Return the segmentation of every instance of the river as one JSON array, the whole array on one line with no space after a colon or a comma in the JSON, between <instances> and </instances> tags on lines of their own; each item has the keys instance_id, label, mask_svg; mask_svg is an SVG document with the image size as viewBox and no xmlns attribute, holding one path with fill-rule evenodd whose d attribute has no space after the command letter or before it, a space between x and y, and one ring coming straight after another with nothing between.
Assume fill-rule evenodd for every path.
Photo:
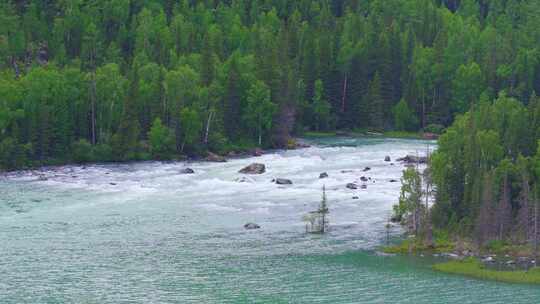
<instances>
[{"instance_id":1,"label":"river","mask_svg":"<svg viewBox=\"0 0 540 304\"><path fill-rule=\"evenodd\" d=\"M386 154L393 159L412 153L426 154L426 141L387 139L329 138L319 140L310 148L272 153L254 158L237 159L224 163L171 163L149 162L115 165L67 166L42 172L48 180L38 180L35 175L24 172L0 179L0 303L315 303L539 303L540 290L539 286L517 285L482 281L433 272L427 258L381 256L377 250L386 240L385 224L399 195L400 183L391 183L391 179L399 180L403 167L398 163L384 162ZM330 232L323 236L306 234L302 216L317 207L320 201L324 184L330 209ZM243 175L236 171L253 162L265 163L267 173L249 177L248 182L237 182ZM359 180L361 176L371 177L366 189L350 190L345 185ZM279 186L270 181L276 177L292 179L293 185ZM250 221L259 224L262 229L246 231L242 226ZM196 173L184 176L178 172L189 165ZM403 233L398 226L391 229L393 238ZM328 172L329 178L319 179L320 172Z\"/></svg>"}]
</instances>

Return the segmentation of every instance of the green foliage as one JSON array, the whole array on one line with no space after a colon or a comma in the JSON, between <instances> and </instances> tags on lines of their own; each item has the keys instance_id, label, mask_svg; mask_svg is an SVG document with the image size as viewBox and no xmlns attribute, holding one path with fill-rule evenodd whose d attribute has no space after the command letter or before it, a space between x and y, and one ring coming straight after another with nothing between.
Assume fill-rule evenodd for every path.
<instances>
[{"instance_id":1,"label":"green foliage","mask_svg":"<svg viewBox=\"0 0 540 304\"><path fill-rule=\"evenodd\" d=\"M539 216L533 212L534 197L530 190L538 188L538 179L530 179L536 175L532 165L536 158L532 153L537 145L531 139L531 129L526 126L534 125L534 118L526 107L515 99L503 93L492 103L485 101L481 102L454 122L439 139L438 148L432 157L431 166L434 181L437 190L436 203L433 208L434 223L439 227L464 234L478 241L480 246L486 244L498 244L510 241L517 242L534 242L532 216ZM523 233L530 236L524 240Z\"/></svg>"},{"instance_id":2,"label":"green foliage","mask_svg":"<svg viewBox=\"0 0 540 304\"><path fill-rule=\"evenodd\" d=\"M319 79L315 81L313 102L312 106L314 115L315 125L315 129L318 131L327 128L329 123L331 106L323 97L324 92L323 91L323 82Z\"/></svg>"},{"instance_id":3,"label":"green foliage","mask_svg":"<svg viewBox=\"0 0 540 304\"><path fill-rule=\"evenodd\" d=\"M257 81L252 85L247 94L247 107L244 116L247 125L251 130L256 130L259 146L261 146L263 133L271 129L273 120L273 116L276 110L276 105L271 102L271 93L268 87L262 81Z\"/></svg>"},{"instance_id":4,"label":"green foliage","mask_svg":"<svg viewBox=\"0 0 540 304\"><path fill-rule=\"evenodd\" d=\"M394 106L392 110L394 117L394 124L397 130L402 131L412 131L417 130L418 124L418 120L413 112L412 112L407 103L404 99L400 99L402 100Z\"/></svg>"},{"instance_id":5,"label":"green foliage","mask_svg":"<svg viewBox=\"0 0 540 304\"><path fill-rule=\"evenodd\" d=\"M86 140L84 139L80 139L72 144L72 157L75 162L80 163L85 163L90 162L94 160L92 151L93 149L92 145Z\"/></svg>"},{"instance_id":6,"label":"green foliage","mask_svg":"<svg viewBox=\"0 0 540 304\"><path fill-rule=\"evenodd\" d=\"M183 139L181 150L183 152L185 145L191 146L191 145L195 144L196 140L200 137L200 133L202 128L202 123L199 116L198 112L195 110L187 107L181 110L180 119L183 131L182 135Z\"/></svg>"},{"instance_id":7,"label":"green foliage","mask_svg":"<svg viewBox=\"0 0 540 304\"><path fill-rule=\"evenodd\" d=\"M150 152L154 158L161 159L165 159L171 156L175 149L174 136L170 129L164 126L160 118L156 118L152 124L151 130L149 132L148 137L150 144Z\"/></svg>"},{"instance_id":8,"label":"green foliage","mask_svg":"<svg viewBox=\"0 0 540 304\"><path fill-rule=\"evenodd\" d=\"M402 186L399 200L398 204L394 206L394 215L396 218L403 219L412 215L419 207L420 209L422 194L422 180L420 175L418 171L414 168L408 168L403 171Z\"/></svg>"},{"instance_id":9,"label":"green foliage","mask_svg":"<svg viewBox=\"0 0 540 304\"><path fill-rule=\"evenodd\" d=\"M25 167L28 163L28 156L31 151L31 146L19 144L15 139L8 137L0 141L0 170L10 170L18 168Z\"/></svg>"},{"instance_id":10,"label":"green foliage","mask_svg":"<svg viewBox=\"0 0 540 304\"><path fill-rule=\"evenodd\" d=\"M423 131L428 133L441 134L442 134L445 128L443 125L437 124L430 124L424 128Z\"/></svg>"},{"instance_id":11,"label":"green foliage","mask_svg":"<svg viewBox=\"0 0 540 304\"><path fill-rule=\"evenodd\" d=\"M112 154L103 149L103 158L93 154L97 161L115 159L124 160L160 156L139 143L147 142L152 123L158 118L173 134L176 155L185 144L191 153L224 150L225 146L248 142L257 137L262 145L285 148L293 132L342 129L417 131L433 123L447 128L459 114L466 113L471 105L484 108L493 96L502 96L489 115L477 121L479 128L498 120L497 131L505 155L515 160L520 152L528 157L535 153L540 131L540 102L534 93L540 90L537 79L540 68L537 45L539 22L528 13L540 10L538 1L499 1L491 6L472 1L430 1L422 0L368 1L359 5L356 1L303 1L256 1L245 6L245 1L132 1L125 0L99 1L99 5L90 5L84 1L28 1L4 1L0 6L0 141L10 137L22 146L31 146L30 162L37 165L71 160L71 146L85 139L96 148L110 146ZM197 113L199 126L188 125L188 133L184 129L181 114L185 106ZM518 104L529 104L526 110Z\"/></svg>"}]
</instances>

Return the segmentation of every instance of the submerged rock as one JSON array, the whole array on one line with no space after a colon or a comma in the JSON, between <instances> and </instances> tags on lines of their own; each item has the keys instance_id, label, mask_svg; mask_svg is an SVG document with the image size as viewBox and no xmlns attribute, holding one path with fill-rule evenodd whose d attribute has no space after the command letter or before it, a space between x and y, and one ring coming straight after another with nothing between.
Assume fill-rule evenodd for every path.
<instances>
[{"instance_id":1,"label":"submerged rock","mask_svg":"<svg viewBox=\"0 0 540 304\"><path fill-rule=\"evenodd\" d=\"M362 186L361 184L361 189L367 189L367 185L363 184Z\"/></svg>"},{"instance_id":2,"label":"submerged rock","mask_svg":"<svg viewBox=\"0 0 540 304\"><path fill-rule=\"evenodd\" d=\"M193 169L189 168L185 168L181 170L180 169L180 174L193 174L195 173Z\"/></svg>"},{"instance_id":3,"label":"submerged rock","mask_svg":"<svg viewBox=\"0 0 540 304\"><path fill-rule=\"evenodd\" d=\"M277 178L276 180L275 178L275 183L281 185L289 185L294 183L291 180L282 178Z\"/></svg>"},{"instance_id":4,"label":"submerged rock","mask_svg":"<svg viewBox=\"0 0 540 304\"><path fill-rule=\"evenodd\" d=\"M355 200L359 199L359 197L357 196L353 196L352 199Z\"/></svg>"},{"instance_id":5,"label":"submerged rock","mask_svg":"<svg viewBox=\"0 0 540 304\"><path fill-rule=\"evenodd\" d=\"M240 177L242 178L238 178L234 181L241 183L253 183L253 180L249 178L245 177Z\"/></svg>"},{"instance_id":6,"label":"submerged rock","mask_svg":"<svg viewBox=\"0 0 540 304\"><path fill-rule=\"evenodd\" d=\"M264 152L261 148L256 148L252 150L251 151L251 155L256 157L261 156L265 153Z\"/></svg>"},{"instance_id":7,"label":"submerged rock","mask_svg":"<svg viewBox=\"0 0 540 304\"><path fill-rule=\"evenodd\" d=\"M245 229L250 230L257 229L261 228L260 225L259 225L255 223L246 223L244 226Z\"/></svg>"},{"instance_id":8,"label":"submerged rock","mask_svg":"<svg viewBox=\"0 0 540 304\"><path fill-rule=\"evenodd\" d=\"M348 183L346 186L346 188L354 190L358 189L358 186L356 184L352 183Z\"/></svg>"},{"instance_id":9,"label":"submerged rock","mask_svg":"<svg viewBox=\"0 0 540 304\"><path fill-rule=\"evenodd\" d=\"M393 183L395 183L399 181L395 179L392 179L388 182Z\"/></svg>"},{"instance_id":10,"label":"submerged rock","mask_svg":"<svg viewBox=\"0 0 540 304\"><path fill-rule=\"evenodd\" d=\"M239 173L248 174L261 174L265 172L265 165L260 163L252 163L239 171Z\"/></svg>"},{"instance_id":11,"label":"submerged rock","mask_svg":"<svg viewBox=\"0 0 540 304\"><path fill-rule=\"evenodd\" d=\"M384 161L387 162L391 162L391 160L390 156L385 156L385 157Z\"/></svg>"},{"instance_id":12,"label":"submerged rock","mask_svg":"<svg viewBox=\"0 0 540 304\"><path fill-rule=\"evenodd\" d=\"M366 172L371 170L371 168L369 167L365 167L363 170L363 172Z\"/></svg>"},{"instance_id":13,"label":"submerged rock","mask_svg":"<svg viewBox=\"0 0 540 304\"><path fill-rule=\"evenodd\" d=\"M329 177L327 176L329 175L325 172L324 172L320 174L319 177L321 179Z\"/></svg>"}]
</instances>

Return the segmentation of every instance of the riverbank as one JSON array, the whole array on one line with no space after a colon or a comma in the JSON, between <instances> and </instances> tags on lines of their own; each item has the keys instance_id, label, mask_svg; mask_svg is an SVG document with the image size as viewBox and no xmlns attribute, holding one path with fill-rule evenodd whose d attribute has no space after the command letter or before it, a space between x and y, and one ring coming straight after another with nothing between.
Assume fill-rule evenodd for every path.
<instances>
[{"instance_id":1,"label":"riverbank","mask_svg":"<svg viewBox=\"0 0 540 304\"><path fill-rule=\"evenodd\" d=\"M451 241L447 233L435 230L433 246L426 246L423 240L412 237L404 240L394 245L382 248L383 253L404 255L411 254L422 257L430 256L447 259L447 261L435 264L431 267L437 271L446 273L471 277L479 279L505 282L509 283L540 284L540 269L534 259L532 249L527 246L510 245L493 242L480 249L476 248L470 240Z\"/></svg>"},{"instance_id":2,"label":"riverbank","mask_svg":"<svg viewBox=\"0 0 540 304\"><path fill-rule=\"evenodd\" d=\"M150 162L154 161L169 162L226 162L229 160L251 157L258 157L270 153L275 153L280 151L300 149L309 147L310 145L300 138L292 138L287 147L280 149L275 148L267 149L263 149L255 145L240 145L230 146L223 150L217 153L210 151L204 151L199 154L187 155L181 154L168 158L154 158L147 154L143 157L125 160L105 160L97 159L94 161L76 161L72 159L66 160L52 160L41 162L37 162L27 166L10 170L3 170L0 166L0 176L8 176L19 172L32 173L39 175L39 172L46 171L55 170L62 167L69 166L87 166L107 164L127 164L141 162Z\"/></svg>"},{"instance_id":3,"label":"riverbank","mask_svg":"<svg viewBox=\"0 0 540 304\"><path fill-rule=\"evenodd\" d=\"M489 280L509 283L532 284L540 284L540 267L535 267L528 270L499 270L489 269L480 261L476 258L470 257L463 260L454 260L442 263L435 264L432 268L437 271L452 274L460 275L485 280Z\"/></svg>"},{"instance_id":4,"label":"riverbank","mask_svg":"<svg viewBox=\"0 0 540 304\"><path fill-rule=\"evenodd\" d=\"M340 131L318 132L312 131L303 133L303 136L309 138L321 138L345 136L346 137L379 137L384 138L407 139L415 139L436 140L438 137L438 135L433 133L421 132L394 131L380 132L365 130L354 130L350 131Z\"/></svg>"}]
</instances>

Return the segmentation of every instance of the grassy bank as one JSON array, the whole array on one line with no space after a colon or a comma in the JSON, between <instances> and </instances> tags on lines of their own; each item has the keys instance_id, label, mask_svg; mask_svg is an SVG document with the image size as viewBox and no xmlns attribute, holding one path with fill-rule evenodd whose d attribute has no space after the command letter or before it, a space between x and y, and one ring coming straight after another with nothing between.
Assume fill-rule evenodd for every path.
<instances>
[{"instance_id":1,"label":"grassy bank","mask_svg":"<svg viewBox=\"0 0 540 304\"><path fill-rule=\"evenodd\" d=\"M540 284L540 268L534 268L527 271L502 271L487 269L481 262L474 258L468 258L461 261L450 261L433 265L434 270L446 273L466 276L479 279L487 280L491 280L510 283L535 284Z\"/></svg>"},{"instance_id":2,"label":"grassy bank","mask_svg":"<svg viewBox=\"0 0 540 304\"><path fill-rule=\"evenodd\" d=\"M411 253L415 254L426 253L441 253L452 252L455 248L455 244L450 239L448 233L440 230L435 230L433 234L433 246L426 246L422 238L410 238L406 239L395 245L389 246L383 248L383 252L391 254L407 254Z\"/></svg>"}]
</instances>

